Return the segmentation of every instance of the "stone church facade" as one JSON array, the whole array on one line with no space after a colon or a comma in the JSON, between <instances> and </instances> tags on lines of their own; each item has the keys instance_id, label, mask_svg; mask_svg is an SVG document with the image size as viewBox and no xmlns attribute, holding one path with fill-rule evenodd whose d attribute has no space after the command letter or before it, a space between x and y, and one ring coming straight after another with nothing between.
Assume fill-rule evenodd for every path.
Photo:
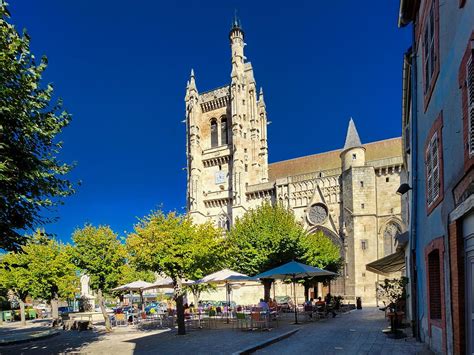
<instances>
[{"instance_id":1,"label":"stone church facade","mask_svg":"<svg viewBox=\"0 0 474 355\"><path fill-rule=\"evenodd\" d=\"M229 84L210 91L199 93L197 88L193 71L187 84L186 95L187 157L187 208L194 221L198 223L211 220L224 229L229 229L233 222L248 210L257 207L264 201L280 203L293 210L295 215L309 232L321 230L339 246L345 261L344 269L336 282L332 286L331 293L344 295L348 299L362 297L365 302L374 303L378 276L366 270L365 264L395 252L395 236L405 230L401 218L401 198L395 193L400 184L400 176L403 172L401 138L396 138L365 144L361 144L354 122L350 120L345 143L342 149L268 164L267 123L266 107L262 88L258 93L252 65L244 55L244 32L236 19L229 34L231 49L231 79Z\"/></svg>"}]
</instances>

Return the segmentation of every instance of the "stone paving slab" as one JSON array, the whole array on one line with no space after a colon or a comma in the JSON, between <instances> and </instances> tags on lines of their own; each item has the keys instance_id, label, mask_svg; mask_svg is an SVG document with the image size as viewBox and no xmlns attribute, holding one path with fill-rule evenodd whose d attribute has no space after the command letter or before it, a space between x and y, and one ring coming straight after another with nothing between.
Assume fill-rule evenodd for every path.
<instances>
[{"instance_id":1,"label":"stone paving slab","mask_svg":"<svg viewBox=\"0 0 474 355\"><path fill-rule=\"evenodd\" d=\"M177 336L175 330L165 329L139 330L129 327L121 327L108 334L99 327L92 331L79 332L75 331L61 331L58 336L24 344L0 347L0 354L69 354L73 353L88 354L110 354L114 355L133 354L230 354L255 345L294 329L301 328L296 334L258 351L256 353L279 354L312 353L325 354L410 354L424 353L430 354L423 344L415 342L413 338L403 339L390 339L380 331L389 325L382 312L375 308L371 308L340 315L336 317L309 323L303 323L297 326L281 321L280 326L270 331L244 331L229 329L203 329L191 330L186 336Z\"/></svg>"},{"instance_id":2,"label":"stone paving slab","mask_svg":"<svg viewBox=\"0 0 474 355\"><path fill-rule=\"evenodd\" d=\"M257 351L256 354L284 354L307 353L332 354L432 354L423 343L416 342L414 338L393 339L382 333L383 329L387 328L388 323L384 318L384 314L376 308L366 308L362 310L355 310L346 315L342 315L324 322L315 322L304 327L293 336L278 343Z\"/></svg>"}]
</instances>

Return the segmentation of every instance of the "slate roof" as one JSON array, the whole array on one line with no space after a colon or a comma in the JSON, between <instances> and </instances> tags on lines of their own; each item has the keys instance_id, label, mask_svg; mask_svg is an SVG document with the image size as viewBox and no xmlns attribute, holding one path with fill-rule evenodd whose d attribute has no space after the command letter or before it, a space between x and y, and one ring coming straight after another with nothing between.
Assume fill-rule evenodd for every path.
<instances>
[{"instance_id":1,"label":"slate roof","mask_svg":"<svg viewBox=\"0 0 474 355\"><path fill-rule=\"evenodd\" d=\"M343 150L344 150L356 147L360 147L362 144L353 120L352 117L349 122L345 143Z\"/></svg>"}]
</instances>

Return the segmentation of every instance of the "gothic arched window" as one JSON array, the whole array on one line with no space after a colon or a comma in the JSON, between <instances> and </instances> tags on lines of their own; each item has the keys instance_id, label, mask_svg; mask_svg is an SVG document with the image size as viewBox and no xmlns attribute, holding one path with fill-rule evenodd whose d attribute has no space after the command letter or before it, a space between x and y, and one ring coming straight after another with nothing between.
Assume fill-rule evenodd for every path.
<instances>
[{"instance_id":1,"label":"gothic arched window","mask_svg":"<svg viewBox=\"0 0 474 355\"><path fill-rule=\"evenodd\" d=\"M230 229L230 222L227 216L223 214L219 216L218 223L218 227L226 231L229 231Z\"/></svg>"},{"instance_id":2,"label":"gothic arched window","mask_svg":"<svg viewBox=\"0 0 474 355\"><path fill-rule=\"evenodd\" d=\"M218 145L218 132L217 121L214 117L211 121L210 127L211 133L211 147L217 147Z\"/></svg>"},{"instance_id":3,"label":"gothic arched window","mask_svg":"<svg viewBox=\"0 0 474 355\"><path fill-rule=\"evenodd\" d=\"M386 225L383 236L384 240L384 256L390 255L396 251L395 248L395 240L396 236L400 234L401 232L399 225L393 222L390 222Z\"/></svg>"},{"instance_id":4,"label":"gothic arched window","mask_svg":"<svg viewBox=\"0 0 474 355\"><path fill-rule=\"evenodd\" d=\"M226 145L228 144L228 140L227 123L227 119L224 115L221 119L221 145Z\"/></svg>"}]
</instances>

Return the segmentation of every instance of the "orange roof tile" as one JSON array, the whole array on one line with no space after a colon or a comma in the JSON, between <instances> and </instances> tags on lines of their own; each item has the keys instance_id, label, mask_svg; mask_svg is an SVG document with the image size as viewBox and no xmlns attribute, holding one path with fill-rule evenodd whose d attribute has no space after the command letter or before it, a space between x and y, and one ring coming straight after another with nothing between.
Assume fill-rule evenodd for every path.
<instances>
[{"instance_id":1,"label":"orange roof tile","mask_svg":"<svg viewBox=\"0 0 474 355\"><path fill-rule=\"evenodd\" d=\"M341 166L340 154L342 149L332 151L306 156L282 161L269 164L269 180L274 181L280 178L319 171L340 168ZM394 157L402 156L402 140L400 136L395 138L364 144L363 145L366 149L366 161L370 161Z\"/></svg>"}]
</instances>

